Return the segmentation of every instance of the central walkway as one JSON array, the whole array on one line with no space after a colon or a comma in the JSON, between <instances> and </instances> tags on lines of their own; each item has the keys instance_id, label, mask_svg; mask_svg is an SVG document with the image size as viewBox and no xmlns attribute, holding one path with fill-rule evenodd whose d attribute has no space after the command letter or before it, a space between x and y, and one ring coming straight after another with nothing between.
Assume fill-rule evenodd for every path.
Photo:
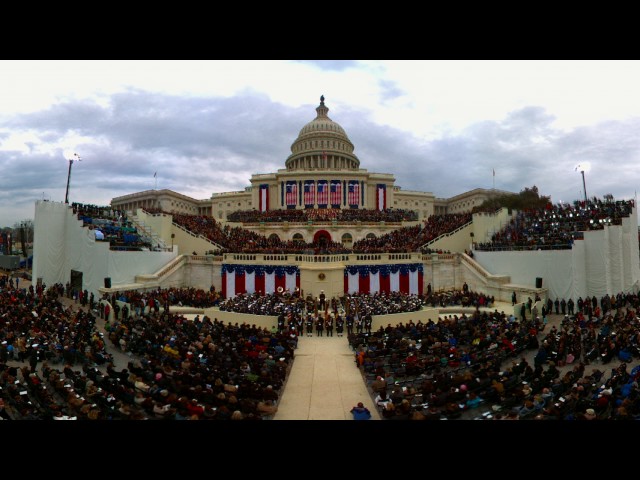
<instances>
[{"instance_id":1,"label":"central walkway","mask_svg":"<svg viewBox=\"0 0 640 480\"><path fill-rule=\"evenodd\" d=\"M354 352L350 348L346 337L314 337L300 336L295 355L295 359L273 420L352 420L350 410L361 401L370 411L373 419L380 420L379 416L359 370L355 364Z\"/></svg>"}]
</instances>

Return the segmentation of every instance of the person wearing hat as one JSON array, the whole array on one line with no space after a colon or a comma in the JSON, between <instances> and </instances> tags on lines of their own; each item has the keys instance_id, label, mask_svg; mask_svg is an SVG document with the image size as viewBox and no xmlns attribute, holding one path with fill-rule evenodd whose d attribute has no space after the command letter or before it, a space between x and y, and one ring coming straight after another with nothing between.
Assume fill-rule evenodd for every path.
<instances>
[{"instance_id":1,"label":"person wearing hat","mask_svg":"<svg viewBox=\"0 0 640 480\"><path fill-rule=\"evenodd\" d=\"M358 402L357 406L353 407L350 412L352 413L354 421L355 420L368 420L371 418L371 414L369 410L365 407L364 406L362 402Z\"/></svg>"}]
</instances>

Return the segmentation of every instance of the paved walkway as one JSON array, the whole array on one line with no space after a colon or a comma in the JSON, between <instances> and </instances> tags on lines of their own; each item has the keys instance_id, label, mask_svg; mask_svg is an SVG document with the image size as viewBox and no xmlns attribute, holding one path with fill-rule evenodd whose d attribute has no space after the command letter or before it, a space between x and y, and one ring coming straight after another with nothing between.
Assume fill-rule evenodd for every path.
<instances>
[{"instance_id":1,"label":"paved walkway","mask_svg":"<svg viewBox=\"0 0 640 480\"><path fill-rule=\"evenodd\" d=\"M354 354L348 344L346 337L308 337L304 336L299 339L298 347L295 351L295 358L282 396L274 420L352 420L350 410L361 401L372 412L372 419L379 419L379 416L359 370L355 364Z\"/></svg>"}]
</instances>

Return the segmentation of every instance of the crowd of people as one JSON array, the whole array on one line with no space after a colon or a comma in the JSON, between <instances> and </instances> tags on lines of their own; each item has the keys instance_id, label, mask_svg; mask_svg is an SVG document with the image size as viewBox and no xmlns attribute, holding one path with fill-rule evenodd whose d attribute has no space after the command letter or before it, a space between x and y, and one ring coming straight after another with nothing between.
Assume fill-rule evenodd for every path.
<instances>
[{"instance_id":1,"label":"crowd of people","mask_svg":"<svg viewBox=\"0 0 640 480\"><path fill-rule=\"evenodd\" d=\"M322 240L309 243L293 240L282 241L276 236L267 237L238 226L222 225L210 216L179 214L173 213L173 221L184 228L198 235L202 235L221 247L218 253L234 252L243 253L299 253L332 254L398 252L422 251L427 254L432 251L426 248L421 250L424 244L444 234L452 231L471 221L471 213L459 214L433 215L419 226L403 227L381 236L356 241L351 249L339 242ZM390 218L407 218L409 212L401 209L385 211L369 210L336 210L337 218L344 222L365 221L379 221L380 215ZM298 217L301 213L289 214L285 212L307 212L305 218L317 218L321 210L277 210L263 213L272 223ZM249 214L238 215L237 220L247 221Z\"/></svg>"},{"instance_id":2,"label":"crowd of people","mask_svg":"<svg viewBox=\"0 0 640 480\"><path fill-rule=\"evenodd\" d=\"M432 215L420 225L409 227L403 227L386 234L372 238L367 238L356 241L353 245L353 251L357 253L409 252L420 251L424 253L432 251L423 245L434 239L444 234L451 232L468 223L473 219L471 213L465 213L463 214L454 214Z\"/></svg>"},{"instance_id":3,"label":"crowd of people","mask_svg":"<svg viewBox=\"0 0 640 480\"><path fill-rule=\"evenodd\" d=\"M495 302L495 297L479 292L469 291L468 286L465 281L461 290L455 290L455 289L437 292L433 292L431 288L431 284L428 284L424 296L423 304L434 307L449 307L453 306L472 307L492 307Z\"/></svg>"},{"instance_id":4,"label":"crowd of people","mask_svg":"<svg viewBox=\"0 0 640 480\"><path fill-rule=\"evenodd\" d=\"M287 292L280 294L275 293L265 294L261 292L255 292L253 293L245 293L239 294L221 301L219 307L221 311L225 311L258 315L276 316L285 313L291 313L295 315L302 315L305 308L305 301L298 295Z\"/></svg>"},{"instance_id":5,"label":"crowd of people","mask_svg":"<svg viewBox=\"0 0 640 480\"><path fill-rule=\"evenodd\" d=\"M311 251L318 254L350 253L349 249L345 248L341 243L329 241L307 243L291 240L283 241L276 237L267 237L241 227L232 227L228 225L221 226L214 218L206 216L181 214L172 214L174 222L195 234L204 236L221 247L218 253L234 252L245 253L307 253Z\"/></svg>"},{"instance_id":6,"label":"crowd of people","mask_svg":"<svg viewBox=\"0 0 640 480\"><path fill-rule=\"evenodd\" d=\"M407 294L399 292L380 292L372 294L351 293L343 296L340 300L346 313L365 315L384 315L400 313L414 312L420 310L424 302L423 297L415 294Z\"/></svg>"},{"instance_id":7,"label":"crowd of people","mask_svg":"<svg viewBox=\"0 0 640 480\"><path fill-rule=\"evenodd\" d=\"M640 358L640 320L637 316L638 295L617 294L613 306L599 316L585 316L588 301L575 316L566 315L559 326L546 329L539 317L530 316L528 320L519 321L512 315L476 311L471 315L450 316L437 323L432 322L383 327L370 335L354 335L349 339L356 352L356 362L367 378L382 418L393 419L432 420L466 418L491 419L558 419L562 420L635 419L640 415L640 366L628 371L627 362ZM609 376L605 376L606 365L613 360L621 363L612 368ZM526 351L532 351L533 362L527 362ZM590 373L585 372L587 364L594 367ZM605 305L611 300L602 298Z\"/></svg>"},{"instance_id":8,"label":"crowd of people","mask_svg":"<svg viewBox=\"0 0 640 480\"><path fill-rule=\"evenodd\" d=\"M389 222L418 221L418 215L414 210L391 208L382 210L366 209L343 209L331 208L319 209L304 209L270 210L263 212L254 209L234 212L228 215L228 222L253 223L263 222L267 223L288 221L289 222L326 221L335 221L339 223L372 222L378 222L382 221Z\"/></svg>"},{"instance_id":9,"label":"crowd of people","mask_svg":"<svg viewBox=\"0 0 640 480\"><path fill-rule=\"evenodd\" d=\"M63 298L72 296L74 290L58 283L48 288L45 284L20 288L17 280L7 275L0 277L0 316L5 320L0 327L0 415L2 419L92 420L119 419L269 419L277 410L277 403L298 340L291 333L281 334L245 324L224 324L207 316L190 321L180 315L164 311L136 309L135 300L128 315L111 316L104 324L105 334L97 326L98 301L92 307L89 295L62 302ZM147 297L130 295L129 300L166 298L171 302L188 301L203 295L202 291L187 288L159 290ZM126 368L116 369L113 360L113 349L126 353L131 358ZM112 301L111 296L105 296L104 301Z\"/></svg>"},{"instance_id":10,"label":"crowd of people","mask_svg":"<svg viewBox=\"0 0 640 480\"><path fill-rule=\"evenodd\" d=\"M548 204L546 208L525 210L518 212L505 228L493 235L490 243L477 243L476 250L547 249L570 249L575 239L582 238L584 231L603 229L607 225L621 225L622 218L630 216L634 204L633 200L625 201L602 200L594 197L586 203L582 201L575 201L573 205L564 203Z\"/></svg>"},{"instance_id":11,"label":"crowd of people","mask_svg":"<svg viewBox=\"0 0 640 480\"><path fill-rule=\"evenodd\" d=\"M210 308L218 305L222 298L221 292L216 290L212 285L208 290L200 289L193 287L182 287L156 288L148 291L130 290L115 292L107 295L117 319L120 313L120 307L117 301L125 302L126 311L122 313L124 317L134 314L139 315L145 312L145 309L151 310L158 314L161 310L167 312L170 306L188 306L200 308Z\"/></svg>"},{"instance_id":12,"label":"crowd of people","mask_svg":"<svg viewBox=\"0 0 640 480\"><path fill-rule=\"evenodd\" d=\"M71 206L78 219L83 221L83 225L93 231L95 236L96 241L104 241L109 243L112 250L151 250L159 248L153 246L150 238L144 235L141 235L128 219L126 212L109 206L100 206L73 202Z\"/></svg>"}]
</instances>

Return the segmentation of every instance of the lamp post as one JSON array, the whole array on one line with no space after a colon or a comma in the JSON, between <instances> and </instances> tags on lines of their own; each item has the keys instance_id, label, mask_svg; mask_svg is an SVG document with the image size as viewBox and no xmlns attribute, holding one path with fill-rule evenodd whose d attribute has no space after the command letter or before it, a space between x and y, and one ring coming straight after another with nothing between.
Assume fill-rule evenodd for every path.
<instances>
[{"instance_id":1,"label":"lamp post","mask_svg":"<svg viewBox=\"0 0 640 480\"><path fill-rule=\"evenodd\" d=\"M583 162L583 163L576 166L575 170L580 172L582 176L583 188L585 204L586 205L588 201L587 192L586 193L585 171L590 171L590 163L588 162Z\"/></svg>"},{"instance_id":2,"label":"lamp post","mask_svg":"<svg viewBox=\"0 0 640 480\"><path fill-rule=\"evenodd\" d=\"M587 199L586 186L584 172L585 174L584 170L581 170L582 179L583 183L583 190L585 199L585 203L586 205Z\"/></svg>"},{"instance_id":3,"label":"lamp post","mask_svg":"<svg viewBox=\"0 0 640 480\"><path fill-rule=\"evenodd\" d=\"M67 205L69 202L69 191L70 179L72 167L73 161L74 163L74 158L69 158L68 160L69 162L68 175L66 187L65 202ZM81 161L80 157L77 153L73 153L73 156L76 157L77 161ZM67 155L65 152L65 159Z\"/></svg>"}]
</instances>

